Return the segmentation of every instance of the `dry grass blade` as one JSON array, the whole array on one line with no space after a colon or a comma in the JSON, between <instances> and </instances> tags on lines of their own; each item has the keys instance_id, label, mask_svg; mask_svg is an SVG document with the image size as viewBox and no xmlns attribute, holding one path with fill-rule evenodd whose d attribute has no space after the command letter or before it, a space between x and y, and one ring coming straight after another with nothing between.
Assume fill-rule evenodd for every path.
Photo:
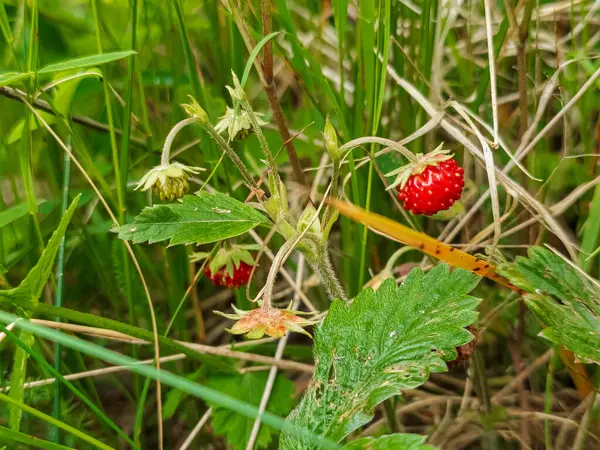
<instances>
[{"instance_id":1,"label":"dry grass blade","mask_svg":"<svg viewBox=\"0 0 600 450\"><path fill-rule=\"evenodd\" d=\"M544 223L563 243L569 252L572 258L576 259L577 255L573 249L575 246L571 238L561 225L557 222L543 205L533 196L528 191L512 180L506 174L507 170L500 171L496 168L496 175L500 183L504 185L506 189L514 193L519 197L521 201L530 206L538 215L544 219ZM440 112L410 83L401 77L395 72L394 68L390 66L388 72L395 82L408 92L410 96L420 104L431 117L435 116ZM474 155L482 161L486 161L483 153L454 125L448 119L443 119L440 124L443 129ZM472 210L481 207L483 203L489 195L489 191L482 195ZM457 226L449 235L446 239L451 240L461 229ZM471 210L460 223L461 227L465 225L472 214ZM583 87L589 87L590 79ZM571 104L574 99L573 98L565 108ZM600 76L600 68L597 75ZM555 122L555 117L551 122Z\"/></svg>"},{"instance_id":2,"label":"dry grass blade","mask_svg":"<svg viewBox=\"0 0 600 450\"><path fill-rule=\"evenodd\" d=\"M186 439L179 449L180 450L187 450L190 446L210 417L213 408L209 408L204 414L191 432Z\"/></svg>"}]
</instances>

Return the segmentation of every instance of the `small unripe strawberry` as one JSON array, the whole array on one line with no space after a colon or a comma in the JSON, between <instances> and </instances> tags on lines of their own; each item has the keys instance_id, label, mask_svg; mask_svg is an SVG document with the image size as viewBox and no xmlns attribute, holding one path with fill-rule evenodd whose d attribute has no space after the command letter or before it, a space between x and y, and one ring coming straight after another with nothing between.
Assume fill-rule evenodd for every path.
<instances>
[{"instance_id":1,"label":"small unripe strawberry","mask_svg":"<svg viewBox=\"0 0 600 450\"><path fill-rule=\"evenodd\" d=\"M194 175L206 169L198 167L192 167L176 162L170 162L168 160L155 167L145 174L135 188L145 191L151 188L154 193L162 200L173 201L177 199L182 199L189 190L189 179L191 174Z\"/></svg>"},{"instance_id":2,"label":"small unripe strawberry","mask_svg":"<svg viewBox=\"0 0 600 450\"><path fill-rule=\"evenodd\" d=\"M441 146L431 153L415 155L415 160L409 164L393 171L386 175L397 175L396 181L387 189L397 187L399 200L403 202L403 207L414 214L432 215L450 208L460 198L464 185L464 169L459 166L447 150L442 150Z\"/></svg>"},{"instance_id":3,"label":"small unripe strawberry","mask_svg":"<svg viewBox=\"0 0 600 450\"><path fill-rule=\"evenodd\" d=\"M184 174L178 178L167 178L163 184L160 180L156 180L155 184L151 187L154 194L162 200L167 200L172 202L178 199L182 199L189 191L188 174Z\"/></svg>"},{"instance_id":4,"label":"small unripe strawberry","mask_svg":"<svg viewBox=\"0 0 600 450\"><path fill-rule=\"evenodd\" d=\"M213 273L211 271L209 266L206 267L205 274L215 286L219 286L231 288L239 288L248 283L252 270L252 266L242 261L238 266L234 265L232 274L228 273L226 265L222 266L220 269Z\"/></svg>"}]
</instances>

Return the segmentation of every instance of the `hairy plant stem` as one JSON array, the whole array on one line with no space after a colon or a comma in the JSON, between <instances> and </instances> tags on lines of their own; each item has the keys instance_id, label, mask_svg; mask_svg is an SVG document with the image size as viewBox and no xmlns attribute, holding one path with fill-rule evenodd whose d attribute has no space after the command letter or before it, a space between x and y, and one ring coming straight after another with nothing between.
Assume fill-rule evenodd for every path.
<instances>
[{"instance_id":1,"label":"hairy plant stem","mask_svg":"<svg viewBox=\"0 0 600 450\"><path fill-rule=\"evenodd\" d=\"M298 235L294 238L286 241L279 250L274 259L265 284L265 290L262 299L263 301L262 308L267 309L272 308L272 295L276 277L285 261L290 254L299 242L302 236Z\"/></svg>"},{"instance_id":2,"label":"hairy plant stem","mask_svg":"<svg viewBox=\"0 0 600 450\"><path fill-rule=\"evenodd\" d=\"M197 118L187 118L177 123L171 130L167 136L164 143L161 155L161 165L165 166L169 164L170 156L170 150L173 142L178 133L185 127L192 124L197 123Z\"/></svg>"},{"instance_id":3,"label":"hairy plant stem","mask_svg":"<svg viewBox=\"0 0 600 450\"><path fill-rule=\"evenodd\" d=\"M271 173L275 177L277 190L279 192L281 180L273 155L267 142L263 132L249 103L244 92L244 97L241 103L242 108L245 110L249 117L253 130L259 141Z\"/></svg>"},{"instance_id":4,"label":"hairy plant stem","mask_svg":"<svg viewBox=\"0 0 600 450\"><path fill-rule=\"evenodd\" d=\"M203 129L219 146L223 152L227 155L237 168L250 188L256 193L258 198L262 198L263 190L258 185L244 164L236 153L214 128L210 122L206 121L199 121L195 119L196 121Z\"/></svg>"},{"instance_id":5,"label":"hairy plant stem","mask_svg":"<svg viewBox=\"0 0 600 450\"><path fill-rule=\"evenodd\" d=\"M307 235L307 239L313 242L315 248L315 252L311 254L305 252L305 256L312 269L318 274L325 289L331 299L339 299L347 303L348 298L344 290L339 281L332 264L326 242L322 242L319 237L311 235Z\"/></svg>"}]
</instances>

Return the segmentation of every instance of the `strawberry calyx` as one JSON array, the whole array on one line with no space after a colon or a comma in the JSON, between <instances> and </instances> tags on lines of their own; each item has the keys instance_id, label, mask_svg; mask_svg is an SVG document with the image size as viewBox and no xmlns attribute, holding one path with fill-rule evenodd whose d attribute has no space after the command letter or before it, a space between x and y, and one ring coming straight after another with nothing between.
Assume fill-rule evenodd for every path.
<instances>
[{"instance_id":1,"label":"strawberry calyx","mask_svg":"<svg viewBox=\"0 0 600 450\"><path fill-rule=\"evenodd\" d=\"M292 303L285 310L264 305L263 302L259 301L259 307L255 309L247 311L238 309L235 305L231 305L236 314L230 314L219 311L212 311L216 314L237 322L230 329L226 329L229 333L239 335L245 335L249 339L259 339L266 335L277 338L283 337L287 331L297 332L313 337L303 328L317 323L322 319L305 319L300 316L304 315L311 316L317 313L300 312L292 310Z\"/></svg>"},{"instance_id":2,"label":"strawberry calyx","mask_svg":"<svg viewBox=\"0 0 600 450\"><path fill-rule=\"evenodd\" d=\"M224 268L224 274L233 277L236 268L240 267L241 263L243 262L251 266L255 265L254 259L247 248L249 246L225 244L210 261L208 267L212 273L216 273ZM253 250L257 246L251 246Z\"/></svg>"},{"instance_id":3,"label":"strawberry calyx","mask_svg":"<svg viewBox=\"0 0 600 450\"><path fill-rule=\"evenodd\" d=\"M428 166L436 166L445 161L452 159L454 155L448 150L443 150L443 142L434 150L425 154L416 154L413 162L395 169L385 174L386 177L396 176L394 182L387 187L385 191L397 188L402 190L412 175L420 175Z\"/></svg>"}]
</instances>

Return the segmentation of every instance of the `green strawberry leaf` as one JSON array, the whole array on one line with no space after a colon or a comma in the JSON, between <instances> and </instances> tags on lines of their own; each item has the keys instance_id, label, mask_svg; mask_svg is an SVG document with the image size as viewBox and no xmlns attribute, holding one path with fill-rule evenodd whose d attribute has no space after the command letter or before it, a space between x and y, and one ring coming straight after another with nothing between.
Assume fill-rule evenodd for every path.
<instances>
[{"instance_id":1,"label":"green strawberry leaf","mask_svg":"<svg viewBox=\"0 0 600 450\"><path fill-rule=\"evenodd\" d=\"M182 203L164 204L145 208L134 220L131 224L124 225L116 228L120 238L138 243L145 242L154 243L169 240L171 245L184 244L206 244L237 236L242 234L257 226L268 222L265 216L251 207L225 194L202 192L196 195L185 196Z\"/></svg>"},{"instance_id":2,"label":"green strawberry leaf","mask_svg":"<svg viewBox=\"0 0 600 450\"><path fill-rule=\"evenodd\" d=\"M411 434L395 434L376 437L367 437L354 441L343 447L343 450L435 450L435 447L428 445L424 443L426 436L423 436Z\"/></svg>"},{"instance_id":3,"label":"green strawberry leaf","mask_svg":"<svg viewBox=\"0 0 600 450\"><path fill-rule=\"evenodd\" d=\"M339 300L334 301L323 324L316 328L314 349L316 365L313 386L307 391L299 405L288 417L288 421L297 426L312 430L317 434L337 442L372 419L375 406L390 397L400 394L403 389L414 388L423 384L432 372L441 372L447 370L445 362L457 358L456 347L468 343L474 337L464 328L476 321L479 299L467 295L478 283L479 278L470 272L459 269L450 271L448 265L439 265L426 274L416 267L401 286L397 287L394 280L386 280L377 291L366 289L361 292L350 306ZM281 439L281 449L305 450L315 448L310 442L284 432Z\"/></svg>"},{"instance_id":4,"label":"green strawberry leaf","mask_svg":"<svg viewBox=\"0 0 600 450\"><path fill-rule=\"evenodd\" d=\"M253 405L259 405L267 382L268 372L250 372L243 374L215 374L210 376L207 383L209 387L222 392ZM215 433L225 437L229 445L235 450L245 450L253 426L254 420L238 414L230 409L211 405L213 408L211 424ZM272 413L281 416L287 416L293 405L294 384L282 375L278 375L274 384L267 410ZM277 431L267 426L262 425L259 432L254 449L267 448Z\"/></svg>"},{"instance_id":5,"label":"green strawberry leaf","mask_svg":"<svg viewBox=\"0 0 600 450\"><path fill-rule=\"evenodd\" d=\"M573 352L581 362L600 364L600 288L559 256L547 249L540 247L531 247L528 252L528 258L518 257L515 262L500 265L498 271L512 282L526 291L525 300L528 307L547 327L539 335L556 344L563 345Z\"/></svg>"}]
</instances>

